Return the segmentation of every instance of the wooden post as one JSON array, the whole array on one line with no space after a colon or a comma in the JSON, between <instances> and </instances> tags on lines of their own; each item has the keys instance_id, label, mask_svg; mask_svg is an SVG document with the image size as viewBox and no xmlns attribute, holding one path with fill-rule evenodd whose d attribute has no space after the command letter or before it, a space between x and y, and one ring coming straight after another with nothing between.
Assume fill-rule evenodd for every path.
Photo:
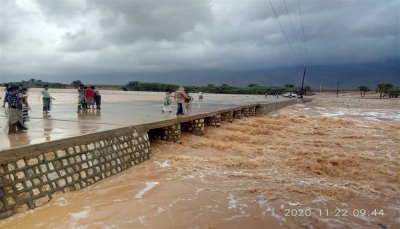
<instances>
[{"instance_id":1,"label":"wooden post","mask_svg":"<svg viewBox=\"0 0 400 229\"><path fill-rule=\"evenodd\" d=\"M338 98L339 86L339 80L337 83L337 96Z\"/></svg>"},{"instance_id":2,"label":"wooden post","mask_svg":"<svg viewBox=\"0 0 400 229\"><path fill-rule=\"evenodd\" d=\"M306 66L304 69L302 83L301 89L301 93L300 98L303 98L303 90L304 82L306 71Z\"/></svg>"}]
</instances>

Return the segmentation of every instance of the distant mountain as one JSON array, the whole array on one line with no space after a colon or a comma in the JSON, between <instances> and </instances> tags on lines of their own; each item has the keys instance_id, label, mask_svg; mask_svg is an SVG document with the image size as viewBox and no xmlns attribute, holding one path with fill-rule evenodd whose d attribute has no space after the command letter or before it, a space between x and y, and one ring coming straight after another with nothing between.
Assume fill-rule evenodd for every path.
<instances>
[{"instance_id":1,"label":"distant mountain","mask_svg":"<svg viewBox=\"0 0 400 229\"><path fill-rule=\"evenodd\" d=\"M279 86L285 84L293 84L300 87L304 68L299 67L283 68L256 70L239 71L223 70L200 70L167 72L153 72L130 74L108 74L104 73L95 77L84 78L84 82L99 84L125 84L131 81L156 82L184 85L203 85L212 84L219 85L224 83L235 86L245 86L252 83L263 85ZM361 85L369 86L372 90L379 82L390 82L396 85L400 86L400 62L397 60L383 63L365 64L358 64L319 66L308 66L305 80L305 84L315 89L320 88L322 78L322 89L335 89L338 81L341 89L354 89Z\"/></svg>"}]
</instances>

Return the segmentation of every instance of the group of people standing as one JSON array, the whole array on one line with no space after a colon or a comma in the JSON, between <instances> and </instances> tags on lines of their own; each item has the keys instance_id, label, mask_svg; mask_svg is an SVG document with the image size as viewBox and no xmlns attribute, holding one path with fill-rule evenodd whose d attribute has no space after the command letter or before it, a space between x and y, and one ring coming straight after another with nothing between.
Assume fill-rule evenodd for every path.
<instances>
[{"instance_id":1,"label":"group of people standing","mask_svg":"<svg viewBox=\"0 0 400 229\"><path fill-rule=\"evenodd\" d=\"M17 134L22 132L28 130L27 125L28 120L29 122L29 112L31 109L28 102L28 88L22 86L22 84L18 86L16 85L10 86L7 84L5 84L5 94L4 101L2 107L6 107L6 104L8 104L8 111L7 109L8 116L9 134ZM85 87L84 85L80 85L78 89L78 109L90 109L92 108L101 109L101 96L99 90L93 86L89 87ZM51 111L52 105L52 100L56 100L50 94L48 85L44 85L44 90L42 90L41 94L43 105L43 114L47 114Z\"/></svg>"},{"instance_id":2,"label":"group of people standing","mask_svg":"<svg viewBox=\"0 0 400 229\"><path fill-rule=\"evenodd\" d=\"M28 112L30 108L28 101L28 97L27 95L28 89L23 87L23 85L18 86L16 85L10 86L6 84L5 91L5 96L4 101L2 107L5 107L6 103L8 103L8 121L9 129L8 134L17 134L29 129L25 126L29 120L29 116Z\"/></svg>"},{"instance_id":3,"label":"group of people standing","mask_svg":"<svg viewBox=\"0 0 400 229\"><path fill-rule=\"evenodd\" d=\"M81 84L77 89L78 93L78 109L95 109L95 105L97 109L101 109L101 96L99 90L94 87L95 86L88 87Z\"/></svg>"},{"instance_id":4,"label":"group of people standing","mask_svg":"<svg viewBox=\"0 0 400 229\"><path fill-rule=\"evenodd\" d=\"M183 115L185 114L184 109L186 113L190 113L191 109L191 105L194 98L187 92L185 92L184 86L180 86L178 90L174 92L176 93L172 96L172 92L168 91L165 96L164 101L164 106L162 109L162 114L164 114L164 112L172 113L172 109L171 107L172 101L172 97L173 97L177 104L177 111L176 115ZM203 93L199 91L199 101L202 101L203 97Z\"/></svg>"}]
</instances>

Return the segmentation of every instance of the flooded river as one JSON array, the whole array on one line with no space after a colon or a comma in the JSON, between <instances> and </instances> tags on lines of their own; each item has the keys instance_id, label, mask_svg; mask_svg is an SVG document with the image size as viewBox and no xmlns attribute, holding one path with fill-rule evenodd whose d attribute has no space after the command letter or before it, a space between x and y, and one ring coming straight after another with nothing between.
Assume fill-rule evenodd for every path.
<instances>
[{"instance_id":1,"label":"flooded river","mask_svg":"<svg viewBox=\"0 0 400 229\"><path fill-rule=\"evenodd\" d=\"M353 228L400 228L400 112L389 109L376 110L326 107L320 104L308 103L288 107L274 114L245 118L229 123L222 123L220 128L206 127L205 135L201 137L183 133L179 144L160 141L151 141L153 156L149 161L81 190L57 195L46 205L11 217L0 222L0 228L178 228L208 229L231 228Z\"/></svg>"}]
</instances>

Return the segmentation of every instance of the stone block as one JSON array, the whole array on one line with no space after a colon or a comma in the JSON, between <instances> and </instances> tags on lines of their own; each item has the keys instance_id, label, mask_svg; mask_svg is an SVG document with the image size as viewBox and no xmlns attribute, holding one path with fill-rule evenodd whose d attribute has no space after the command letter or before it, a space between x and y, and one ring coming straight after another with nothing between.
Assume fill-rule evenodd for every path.
<instances>
[{"instance_id":1,"label":"stone block","mask_svg":"<svg viewBox=\"0 0 400 229\"><path fill-rule=\"evenodd\" d=\"M54 170L53 162L49 162L48 165L49 170L52 171Z\"/></svg>"},{"instance_id":2,"label":"stone block","mask_svg":"<svg viewBox=\"0 0 400 229\"><path fill-rule=\"evenodd\" d=\"M43 182L47 182L48 180L46 176L47 175L44 175L40 176L41 181Z\"/></svg>"},{"instance_id":3,"label":"stone block","mask_svg":"<svg viewBox=\"0 0 400 229\"><path fill-rule=\"evenodd\" d=\"M6 182L14 182L15 180L14 175L12 174L7 174L9 175L5 175L4 178Z\"/></svg>"},{"instance_id":4,"label":"stone block","mask_svg":"<svg viewBox=\"0 0 400 229\"><path fill-rule=\"evenodd\" d=\"M75 154L74 148L73 147L69 147L67 150L67 152L70 156L71 155Z\"/></svg>"},{"instance_id":5,"label":"stone block","mask_svg":"<svg viewBox=\"0 0 400 229\"><path fill-rule=\"evenodd\" d=\"M89 167L87 163L82 163L81 167L82 165L82 169L87 169Z\"/></svg>"},{"instance_id":6,"label":"stone block","mask_svg":"<svg viewBox=\"0 0 400 229\"><path fill-rule=\"evenodd\" d=\"M75 160L77 163L81 162L81 157L78 155L75 156Z\"/></svg>"},{"instance_id":7,"label":"stone block","mask_svg":"<svg viewBox=\"0 0 400 229\"><path fill-rule=\"evenodd\" d=\"M48 179L51 181L55 180L59 178L59 176L56 171L54 171L52 172L47 174Z\"/></svg>"},{"instance_id":8,"label":"stone block","mask_svg":"<svg viewBox=\"0 0 400 229\"><path fill-rule=\"evenodd\" d=\"M29 203L26 203L19 205L16 210L17 210L17 213L20 213L28 211L30 208L28 204Z\"/></svg>"},{"instance_id":9,"label":"stone block","mask_svg":"<svg viewBox=\"0 0 400 229\"><path fill-rule=\"evenodd\" d=\"M92 143L91 143L87 145L87 149L90 150L94 150L95 149L95 145Z\"/></svg>"},{"instance_id":10,"label":"stone block","mask_svg":"<svg viewBox=\"0 0 400 229\"><path fill-rule=\"evenodd\" d=\"M71 167L68 167L67 169L66 167L66 171L68 174L72 174L76 171Z\"/></svg>"},{"instance_id":11,"label":"stone block","mask_svg":"<svg viewBox=\"0 0 400 229\"><path fill-rule=\"evenodd\" d=\"M24 182L26 187L29 188L33 187L31 186L33 185L31 180L25 180Z\"/></svg>"},{"instance_id":12,"label":"stone block","mask_svg":"<svg viewBox=\"0 0 400 229\"><path fill-rule=\"evenodd\" d=\"M82 181L80 182L81 188L84 188L88 186L86 182Z\"/></svg>"},{"instance_id":13,"label":"stone block","mask_svg":"<svg viewBox=\"0 0 400 229\"><path fill-rule=\"evenodd\" d=\"M22 171L17 172L15 175L17 178L17 179L21 179L25 178L25 173Z\"/></svg>"},{"instance_id":14,"label":"stone block","mask_svg":"<svg viewBox=\"0 0 400 229\"><path fill-rule=\"evenodd\" d=\"M15 191L14 190L12 186L5 186L4 188L4 192L7 194L11 194Z\"/></svg>"},{"instance_id":15,"label":"stone block","mask_svg":"<svg viewBox=\"0 0 400 229\"><path fill-rule=\"evenodd\" d=\"M63 166L62 161L60 160L56 160L53 162L52 163L57 170L62 168ZM51 164L50 162L49 164ZM50 168L50 165L49 166Z\"/></svg>"},{"instance_id":16,"label":"stone block","mask_svg":"<svg viewBox=\"0 0 400 229\"><path fill-rule=\"evenodd\" d=\"M28 199L31 198L30 192L29 191L25 191L25 192L18 193L18 195L17 195L19 200L23 201Z\"/></svg>"},{"instance_id":17,"label":"stone block","mask_svg":"<svg viewBox=\"0 0 400 229\"><path fill-rule=\"evenodd\" d=\"M6 200L6 204L9 206L13 206L16 202L15 198L12 196L8 196L4 199Z\"/></svg>"},{"instance_id":18,"label":"stone block","mask_svg":"<svg viewBox=\"0 0 400 229\"><path fill-rule=\"evenodd\" d=\"M35 174L34 170L31 168L30 168L26 170L26 175L29 179L30 178L32 177L36 175Z\"/></svg>"},{"instance_id":19,"label":"stone block","mask_svg":"<svg viewBox=\"0 0 400 229\"><path fill-rule=\"evenodd\" d=\"M45 158L47 161L55 159L55 153L53 152L48 152L44 154Z\"/></svg>"},{"instance_id":20,"label":"stone block","mask_svg":"<svg viewBox=\"0 0 400 229\"><path fill-rule=\"evenodd\" d=\"M36 207L42 206L43 205L48 202L49 202L50 199L48 195L46 195L42 197L34 200L33 201Z\"/></svg>"},{"instance_id":21,"label":"stone block","mask_svg":"<svg viewBox=\"0 0 400 229\"><path fill-rule=\"evenodd\" d=\"M24 159L21 159L16 162L18 168L20 168L20 169L25 167L25 163Z\"/></svg>"},{"instance_id":22,"label":"stone block","mask_svg":"<svg viewBox=\"0 0 400 229\"><path fill-rule=\"evenodd\" d=\"M57 181L58 185L58 187L62 188L63 187L66 185L66 182L64 178L60 179Z\"/></svg>"},{"instance_id":23,"label":"stone block","mask_svg":"<svg viewBox=\"0 0 400 229\"><path fill-rule=\"evenodd\" d=\"M27 160L27 164L31 166L33 165L37 165L39 161L37 158L31 158Z\"/></svg>"},{"instance_id":24,"label":"stone block","mask_svg":"<svg viewBox=\"0 0 400 229\"><path fill-rule=\"evenodd\" d=\"M88 175L91 176L93 175L93 168L92 170L91 168L87 170Z\"/></svg>"},{"instance_id":25,"label":"stone block","mask_svg":"<svg viewBox=\"0 0 400 229\"><path fill-rule=\"evenodd\" d=\"M24 189L24 185L20 182L15 184L15 188L19 191L20 191Z\"/></svg>"},{"instance_id":26,"label":"stone block","mask_svg":"<svg viewBox=\"0 0 400 229\"><path fill-rule=\"evenodd\" d=\"M12 172L13 171L16 169L16 165L12 162L8 164L7 165L8 171Z\"/></svg>"},{"instance_id":27,"label":"stone block","mask_svg":"<svg viewBox=\"0 0 400 229\"><path fill-rule=\"evenodd\" d=\"M85 171L81 171L80 173L80 177L83 179L86 178L87 175Z\"/></svg>"},{"instance_id":28,"label":"stone block","mask_svg":"<svg viewBox=\"0 0 400 229\"><path fill-rule=\"evenodd\" d=\"M49 184L44 184L46 185L42 185L41 190L42 188L42 192L49 192L51 189Z\"/></svg>"},{"instance_id":29,"label":"stone block","mask_svg":"<svg viewBox=\"0 0 400 229\"><path fill-rule=\"evenodd\" d=\"M79 179L79 173L76 173L75 175L74 173L72 177L74 181L78 181Z\"/></svg>"},{"instance_id":30,"label":"stone block","mask_svg":"<svg viewBox=\"0 0 400 229\"><path fill-rule=\"evenodd\" d=\"M40 167L42 173L46 173L48 169L47 168L46 164L41 164Z\"/></svg>"},{"instance_id":31,"label":"stone block","mask_svg":"<svg viewBox=\"0 0 400 229\"><path fill-rule=\"evenodd\" d=\"M36 196L40 195L40 190L38 188L34 188L32 189L32 193L35 197Z\"/></svg>"},{"instance_id":32,"label":"stone block","mask_svg":"<svg viewBox=\"0 0 400 229\"><path fill-rule=\"evenodd\" d=\"M74 184L75 190L77 190L81 189L81 187L80 182L79 184L78 182Z\"/></svg>"},{"instance_id":33,"label":"stone block","mask_svg":"<svg viewBox=\"0 0 400 229\"><path fill-rule=\"evenodd\" d=\"M68 159L70 164L74 164L75 162L75 161L74 157L69 157Z\"/></svg>"},{"instance_id":34,"label":"stone block","mask_svg":"<svg viewBox=\"0 0 400 229\"><path fill-rule=\"evenodd\" d=\"M67 154L65 150L58 150L56 153L58 158L62 158L66 157Z\"/></svg>"},{"instance_id":35,"label":"stone block","mask_svg":"<svg viewBox=\"0 0 400 229\"><path fill-rule=\"evenodd\" d=\"M59 173L62 178L64 176L67 175L66 170L62 169L58 171L60 172Z\"/></svg>"},{"instance_id":36,"label":"stone block","mask_svg":"<svg viewBox=\"0 0 400 229\"><path fill-rule=\"evenodd\" d=\"M33 178L32 180L35 186L36 186L40 184L40 180L37 178Z\"/></svg>"}]
</instances>

